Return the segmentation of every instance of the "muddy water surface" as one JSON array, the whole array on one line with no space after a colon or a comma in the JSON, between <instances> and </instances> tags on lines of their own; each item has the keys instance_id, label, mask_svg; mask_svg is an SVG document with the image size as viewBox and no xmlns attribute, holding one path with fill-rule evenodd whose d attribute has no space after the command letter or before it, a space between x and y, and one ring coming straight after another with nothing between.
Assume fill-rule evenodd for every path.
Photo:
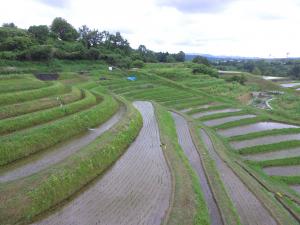
<instances>
[{"instance_id":1,"label":"muddy water surface","mask_svg":"<svg viewBox=\"0 0 300 225\"><path fill-rule=\"evenodd\" d=\"M232 128L223 130L219 130L218 133L223 136L227 137L231 137L239 135L243 135L251 133L263 131L276 129L293 128L297 128L298 126L291 125L282 123L274 122L259 122L257 123L252 124L236 127Z\"/></svg>"},{"instance_id":2,"label":"muddy water surface","mask_svg":"<svg viewBox=\"0 0 300 225\"><path fill-rule=\"evenodd\" d=\"M215 161L218 170L220 174L226 188L229 193L241 219L241 223L244 225L273 225L277 224L276 222L264 206L239 178L223 160L219 156L215 150L212 142L210 138L204 130L201 130L201 135L208 150L211 156Z\"/></svg>"},{"instance_id":3,"label":"muddy water surface","mask_svg":"<svg viewBox=\"0 0 300 225\"><path fill-rule=\"evenodd\" d=\"M10 168L8 167L5 172L0 174L0 182L5 182L10 181L31 175L40 171L48 167L61 161L80 150L82 148L90 143L95 140L95 139L113 126L121 119L125 112L125 108L126 107L122 106L117 113L107 121L101 125L95 128L90 130L85 134L55 146L43 153L36 155L32 158L21 161L14 165Z\"/></svg>"},{"instance_id":4,"label":"muddy water surface","mask_svg":"<svg viewBox=\"0 0 300 225\"><path fill-rule=\"evenodd\" d=\"M212 225L219 225L223 224L219 210L215 201L212 193L207 181L206 176L202 164L199 154L193 142L189 129L187 121L181 116L175 113L172 113L176 126L177 133L178 137L178 141L183 150L188 158L192 166L199 176L200 182L205 199L208 206Z\"/></svg>"},{"instance_id":5,"label":"muddy water surface","mask_svg":"<svg viewBox=\"0 0 300 225\"><path fill-rule=\"evenodd\" d=\"M300 83L288 83L284 84L281 84L279 85L285 88L289 88L293 87L300 86Z\"/></svg>"},{"instance_id":6,"label":"muddy water surface","mask_svg":"<svg viewBox=\"0 0 300 225\"><path fill-rule=\"evenodd\" d=\"M199 118L210 115L212 115L220 113L224 113L237 112L242 110L240 109L236 109L228 108L230 109L217 110L202 112L197 113L192 115L192 117L196 119Z\"/></svg>"},{"instance_id":7,"label":"muddy water surface","mask_svg":"<svg viewBox=\"0 0 300 225\"><path fill-rule=\"evenodd\" d=\"M204 125L209 126L215 126L223 124L229 122L237 121L243 119L252 118L256 117L256 115L252 115L248 114L246 115L234 116L226 117L218 119L211 120L207 121L204 122Z\"/></svg>"},{"instance_id":8,"label":"muddy water surface","mask_svg":"<svg viewBox=\"0 0 300 225\"><path fill-rule=\"evenodd\" d=\"M236 149L239 149L247 147L251 147L259 145L264 145L282 142L285 141L296 140L300 140L300 134L287 134L289 135L285 135L267 136L265 137L248 140L235 142L231 142L232 147Z\"/></svg>"},{"instance_id":9,"label":"muddy water surface","mask_svg":"<svg viewBox=\"0 0 300 225\"><path fill-rule=\"evenodd\" d=\"M143 126L138 136L121 158L112 167L105 175L85 191L59 209L53 214L43 220L34 224L53 225L137 225L141 224L150 225L160 225L165 215L168 208L172 190L171 177L169 170L160 145L160 140L159 131L152 104L148 102L135 102L134 105L141 113L143 117Z\"/></svg>"},{"instance_id":10,"label":"muddy water surface","mask_svg":"<svg viewBox=\"0 0 300 225\"><path fill-rule=\"evenodd\" d=\"M293 149L287 149L278 151L262 153L258 154L253 154L244 156L243 158L248 159L246 160L261 161L270 160L287 158L292 157L296 157L300 156L300 148L295 148Z\"/></svg>"},{"instance_id":11,"label":"muddy water surface","mask_svg":"<svg viewBox=\"0 0 300 225\"><path fill-rule=\"evenodd\" d=\"M279 166L269 167L263 168L264 172L268 174L268 175L275 176L299 176L300 174L300 165L293 165L291 166Z\"/></svg>"}]
</instances>

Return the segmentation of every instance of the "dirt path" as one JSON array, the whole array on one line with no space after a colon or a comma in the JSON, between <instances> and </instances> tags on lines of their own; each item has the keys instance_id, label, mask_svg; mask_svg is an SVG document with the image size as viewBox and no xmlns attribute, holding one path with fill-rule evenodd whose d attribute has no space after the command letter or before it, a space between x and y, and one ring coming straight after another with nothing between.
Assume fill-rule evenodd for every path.
<instances>
[{"instance_id":1,"label":"dirt path","mask_svg":"<svg viewBox=\"0 0 300 225\"><path fill-rule=\"evenodd\" d=\"M226 188L229 193L241 219L241 223L244 225L273 225L277 224L273 218L261 203L256 197L239 178L223 160L219 156L216 152L210 138L204 130L201 130L201 135L213 159L215 160L216 164Z\"/></svg>"},{"instance_id":2,"label":"dirt path","mask_svg":"<svg viewBox=\"0 0 300 225\"><path fill-rule=\"evenodd\" d=\"M223 224L220 212L216 203L213 197L213 195L207 181L200 157L196 148L192 140L192 139L187 122L183 117L175 113L172 113L176 126L178 138L179 143L183 150L187 156L192 166L197 173L199 177L200 182L209 211L212 225L218 225Z\"/></svg>"},{"instance_id":3,"label":"dirt path","mask_svg":"<svg viewBox=\"0 0 300 225\"><path fill-rule=\"evenodd\" d=\"M70 156L78 151L82 148L90 143L103 133L109 129L117 123L121 119L125 112L125 108L123 105L116 114L103 124L96 128L90 130L85 134L72 139L66 142L64 142L40 154L34 155L34 156L19 162L11 167L6 168L6 171L0 174L0 182L5 182L14 180L31 175L59 162Z\"/></svg>"},{"instance_id":4,"label":"dirt path","mask_svg":"<svg viewBox=\"0 0 300 225\"><path fill-rule=\"evenodd\" d=\"M223 124L229 122L237 121L242 119L253 118L257 116L255 115L248 114L244 115L236 116L231 116L218 119L217 119L206 121L203 123L207 126L215 126Z\"/></svg>"},{"instance_id":5,"label":"dirt path","mask_svg":"<svg viewBox=\"0 0 300 225\"><path fill-rule=\"evenodd\" d=\"M192 115L192 117L196 119L199 118L206 116L211 115L222 113L238 112L242 110L240 109L221 109L223 110L218 110L210 111L200 112Z\"/></svg>"},{"instance_id":6,"label":"dirt path","mask_svg":"<svg viewBox=\"0 0 300 225\"><path fill-rule=\"evenodd\" d=\"M160 146L160 139L158 125L154 113L154 109L151 103L147 102L135 102L134 105L141 113L143 117L143 126L137 138L124 154L106 174L98 181L84 192L61 208L56 212L45 219L35 224L52 225L95 225L93 224L102 225L136 225L140 224L151 225L160 225L168 208L171 195L171 176L167 164Z\"/></svg>"},{"instance_id":7,"label":"dirt path","mask_svg":"<svg viewBox=\"0 0 300 225\"><path fill-rule=\"evenodd\" d=\"M243 135L252 133L257 132L269 130L279 129L290 128L297 128L298 126L287 124L275 122L260 122L256 123L232 128L223 130L219 130L218 133L223 136L227 137L231 137L239 135Z\"/></svg>"},{"instance_id":8,"label":"dirt path","mask_svg":"<svg viewBox=\"0 0 300 225\"><path fill-rule=\"evenodd\" d=\"M251 147L259 145L264 145L282 142L285 141L296 140L300 140L300 134L289 134L287 135L282 135L268 136L260 138L257 138L249 140L233 142L230 143L234 149L239 149L247 147Z\"/></svg>"},{"instance_id":9,"label":"dirt path","mask_svg":"<svg viewBox=\"0 0 300 225\"><path fill-rule=\"evenodd\" d=\"M287 158L292 157L296 157L300 156L300 148L294 148L292 149L288 149L277 151L263 153L257 154L252 154L244 156L242 157L249 160L260 161L270 160Z\"/></svg>"},{"instance_id":10,"label":"dirt path","mask_svg":"<svg viewBox=\"0 0 300 225\"><path fill-rule=\"evenodd\" d=\"M279 166L267 167L263 168L264 172L268 174L268 175L275 176L298 176L300 173L300 165L292 165L290 166Z\"/></svg>"}]
</instances>

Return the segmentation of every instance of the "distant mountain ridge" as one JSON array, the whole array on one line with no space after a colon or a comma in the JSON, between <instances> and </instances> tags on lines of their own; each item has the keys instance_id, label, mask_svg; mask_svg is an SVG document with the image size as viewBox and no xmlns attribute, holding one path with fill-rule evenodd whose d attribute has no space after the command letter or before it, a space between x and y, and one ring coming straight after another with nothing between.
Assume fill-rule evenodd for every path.
<instances>
[{"instance_id":1,"label":"distant mountain ridge","mask_svg":"<svg viewBox=\"0 0 300 225\"><path fill-rule=\"evenodd\" d=\"M228 59L232 59L236 60L241 59L261 59L263 58L255 57L249 57L233 56L217 56L209 54L204 54L190 53L186 53L185 57L186 61L190 61L194 59L195 57L200 56L206 57L207 59L212 60Z\"/></svg>"}]
</instances>

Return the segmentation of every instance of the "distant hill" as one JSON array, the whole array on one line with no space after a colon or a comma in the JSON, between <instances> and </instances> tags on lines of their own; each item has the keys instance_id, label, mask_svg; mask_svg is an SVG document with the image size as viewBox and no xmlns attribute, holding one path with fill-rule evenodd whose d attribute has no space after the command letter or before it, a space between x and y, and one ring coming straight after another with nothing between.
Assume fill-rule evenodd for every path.
<instances>
[{"instance_id":1,"label":"distant hill","mask_svg":"<svg viewBox=\"0 0 300 225\"><path fill-rule=\"evenodd\" d=\"M257 57L248 57L232 56L218 56L207 54L188 53L186 53L185 57L186 61L190 61L194 59L195 57L200 56L206 57L207 59L212 60L229 59L236 59L234 60L243 59L261 59Z\"/></svg>"}]
</instances>

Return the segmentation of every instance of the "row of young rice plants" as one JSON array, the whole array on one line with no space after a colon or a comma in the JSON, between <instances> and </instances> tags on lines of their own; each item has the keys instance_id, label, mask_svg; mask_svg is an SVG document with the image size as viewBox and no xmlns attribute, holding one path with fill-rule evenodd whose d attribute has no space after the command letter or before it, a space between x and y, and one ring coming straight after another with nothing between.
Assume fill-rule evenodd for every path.
<instances>
[{"instance_id":1,"label":"row of young rice plants","mask_svg":"<svg viewBox=\"0 0 300 225\"><path fill-rule=\"evenodd\" d=\"M0 93L6 93L16 91L20 91L32 89L36 89L48 86L52 83L48 82L44 82L40 81L41 80L26 78L28 79L14 79L4 80L0 80Z\"/></svg>"},{"instance_id":2,"label":"row of young rice plants","mask_svg":"<svg viewBox=\"0 0 300 225\"><path fill-rule=\"evenodd\" d=\"M140 113L129 103L122 100L122 104L126 104L126 112L123 118L113 127L87 146L83 148L78 152L65 160L41 172L21 180L15 181L0 185L0 189L4 196L0 203L0 221L6 224L15 224L16 222L27 223L31 222L38 215L50 209L61 202L68 199L78 192L92 181L101 175L123 154L139 133L143 123ZM17 205L18 210L15 209Z\"/></svg>"},{"instance_id":3,"label":"row of young rice plants","mask_svg":"<svg viewBox=\"0 0 300 225\"><path fill-rule=\"evenodd\" d=\"M174 121L170 113L168 112L162 107L156 104L155 107L160 130L161 139L167 148L164 151L165 155L168 160L173 175L174 191L173 204L169 215L168 224L205 225L210 224L210 218L208 210L199 181L199 178L191 166L185 154L179 145ZM189 205L185 203L189 201Z\"/></svg>"},{"instance_id":4,"label":"row of young rice plants","mask_svg":"<svg viewBox=\"0 0 300 225\"><path fill-rule=\"evenodd\" d=\"M27 101L20 103L13 104L9 105L1 106L0 111L0 119L3 119L16 116L22 115L24 114L33 112L50 108L61 105L62 104L67 104L78 100L82 98L82 93L79 89L75 88L72 88L71 92L64 93L54 96L32 100L33 101ZM68 91L67 89L64 91Z\"/></svg>"},{"instance_id":5,"label":"row of young rice plants","mask_svg":"<svg viewBox=\"0 0 300 225\"><path fill-rule=\"evenodd\" d=\"M0 106L11 104L18 103L18 102L27 101L40 98L47 96L55 95L59 94L64 93L67 87L62 84L58 82L54 82L52 86L45 87L38 89L23 91L16 92L3 94L0 95Z\"/></svg>"},{"instance_id":6,"label":"row of young rice plants","mask_svg":"<svg viewBox=\"0 0 300 225\"><path fill-rule=\"evenodd\" d=\"M97 100L94 95L87 91L83 91L84 98L78 101L73 102L69 104L63 105L56 107L19 116L2 120L0 120L0 135L9 133L44 123L61 118L68 115L75 113L90 107L96 104Z\"/></svg>"},{"instance_id":7,"label":"row of young rice plants","mask_svg":"<svg viewBox=\"0 0 300 225\"><path fill-rule=\"evenodd\" d=\"M116 112L118 108L118 103L114 98L108 95L103 95L103 101L99 104L83 111L74 114L55 121L51 123L49 123L22 131L16 132L6 136L0 137L1 144L0 149L0 165L4 165L34 153L50 147L75 135L77 135L85 131L89 128L94 127L104 122Z\"/></svg>"}]
</instances>

